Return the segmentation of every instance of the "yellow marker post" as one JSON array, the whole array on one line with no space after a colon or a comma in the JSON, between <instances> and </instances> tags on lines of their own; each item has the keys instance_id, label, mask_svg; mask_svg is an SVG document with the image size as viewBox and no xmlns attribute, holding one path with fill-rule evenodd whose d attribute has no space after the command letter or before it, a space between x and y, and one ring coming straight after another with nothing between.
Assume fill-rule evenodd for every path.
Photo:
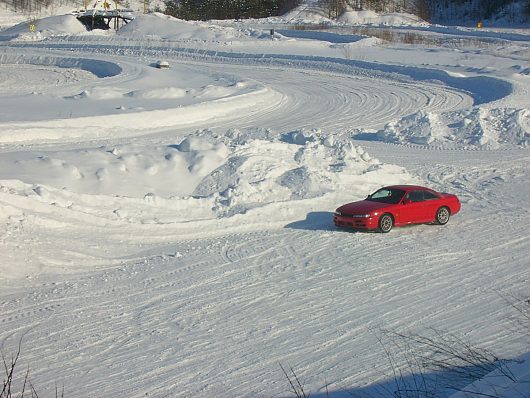
<instances>
[{"instance_id":1,"label":"yellow marker post","mask_svg":"<svg viewBox=\"0 0 530 398\"><path fill-rule=\"evenodd\" d=\"M32 33L36 31L36 25L32 23L32 24L29 25L29 29L31 33L32 31Z\"/></svg>"},{"instance_id":2,"label":"yellow marker post","mask_svg":"<svg viewBox=\"0 0 530 398\"><path fill-rule=\"evenodd\" d=\"M482 21L478 21L477 26L477 28L482 28L483 26L483 25Z\"/></svg>"}]
</instances>

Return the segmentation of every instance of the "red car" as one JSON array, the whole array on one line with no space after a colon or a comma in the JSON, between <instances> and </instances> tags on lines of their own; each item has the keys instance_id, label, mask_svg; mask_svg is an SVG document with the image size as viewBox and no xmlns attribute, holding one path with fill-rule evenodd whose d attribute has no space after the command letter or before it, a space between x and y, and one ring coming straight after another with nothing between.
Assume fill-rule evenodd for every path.
<instances>
[{"instance_id":1,"label":"red car","mask_svg":"<svg viewBox=\"0 0 530 398\"><path fill-rule=\"evenodd\" d=\"M445 193L439 193L431 189L420 186L404 185L382 187L364 200L343 205L335 211L333 221L337 227L348 227L356 229L378 230L386 234L395 226L400 226L412 224L433 223L444 225L449 221L450 216L459 212L461 205L456 195Z\"/></svg>"}]
</instances>

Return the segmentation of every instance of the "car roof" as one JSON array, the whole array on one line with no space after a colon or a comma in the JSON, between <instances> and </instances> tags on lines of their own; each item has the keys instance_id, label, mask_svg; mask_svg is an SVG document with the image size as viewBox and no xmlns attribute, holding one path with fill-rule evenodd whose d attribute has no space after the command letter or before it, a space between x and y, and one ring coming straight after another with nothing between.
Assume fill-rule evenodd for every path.
<instances>
[{"instance_id":1,"label":"car roof","mask_svg":"<svg viewBox=\"0 0 530 398\"><path fill-rule=\"evenodd\" d=\"M406 191L413 190L425 190L434 191L431 189L426 187L415 185L394 185L390 186L383 187L385 188L394 189L398 189Z\"/></svg>"}]
</instances>

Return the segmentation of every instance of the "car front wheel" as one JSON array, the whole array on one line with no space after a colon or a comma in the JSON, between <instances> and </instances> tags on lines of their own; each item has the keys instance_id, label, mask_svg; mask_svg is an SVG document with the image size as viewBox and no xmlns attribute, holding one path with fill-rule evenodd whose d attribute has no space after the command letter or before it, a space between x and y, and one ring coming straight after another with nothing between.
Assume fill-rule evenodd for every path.
<instances>
[{"instance_id":1,"label":"car front wheel","mask_svg":"<svg viewBox=\"0 0 530 398\"><path fill-rule=\"evenodd\" d=\"M448 208L446 207L442 207L437 210L435 221L437 225L446 225L450 218L450 212Z\"/></svg>"},{"instance_id":2,"label":"car front wheel","mask_svg":"<svg viewBox=\"0 0 530 398\"><path fill-rule=\"evenodd\" d=\"M379 231L383 233L387 233L392 229L393 225L393 220L392 216L388 214L385 214L380 217L379 221L378 226Z\"/></svg>"}]
</instances>

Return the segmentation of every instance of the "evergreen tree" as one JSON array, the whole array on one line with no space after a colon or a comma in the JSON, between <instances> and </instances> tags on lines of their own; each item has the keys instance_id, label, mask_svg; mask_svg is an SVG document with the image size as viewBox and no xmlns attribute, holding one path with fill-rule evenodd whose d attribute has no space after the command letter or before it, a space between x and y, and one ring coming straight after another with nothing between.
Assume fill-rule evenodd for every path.
<instances>
[{"instance_id":1,"label":"evergreen tree","mask_svg":"<svg viewBox=\"0 0 530 398\"><path fill-rule=\"evenodd\" d=\"M279 15L284 13L294 8L299 5L300 0L166 0L166 14L174 16L178 18L190 20L227 19L254 18L260 18Z\"/></svg>"}]
</instances>

